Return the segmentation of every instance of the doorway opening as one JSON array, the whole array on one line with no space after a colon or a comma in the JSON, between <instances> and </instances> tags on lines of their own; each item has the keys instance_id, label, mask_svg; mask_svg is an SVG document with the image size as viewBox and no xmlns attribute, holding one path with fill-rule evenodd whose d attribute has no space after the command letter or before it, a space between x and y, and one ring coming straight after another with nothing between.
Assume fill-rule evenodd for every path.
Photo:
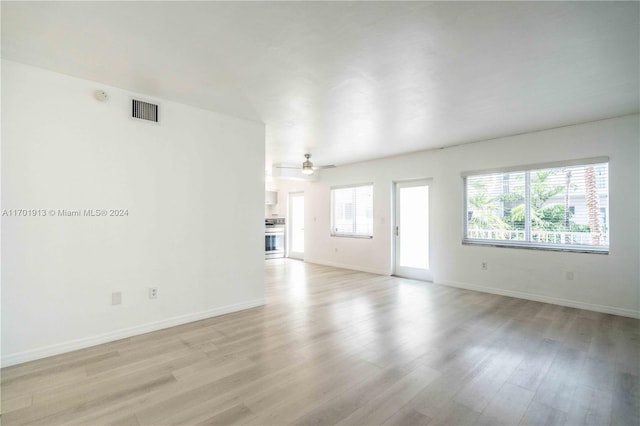
<instances>
[{"instance_id":1,"label":"doorway opening","mask_svg":"<svg viewBox=\"0 0 640 426\"><path fill-rule=\"evenodd\" d=\"M432 281L432 275L430 261L430 192L431 180L423 179L395 183L394 194L395 213L394 234L394 275L417 280Z\"/></svg>"},{"instance_id":2,"label":"doorway opening","mask_svg":"<svg viewBox=\"0 0 640 426\"><path fill-rule=\"evenodd\" d=\"M304 247L305 243L304 228L304 193L302 192L289 193L289 246L290 248L288 256L294 258L302 260L304 257Z\"/></svg>"}]
</instances>

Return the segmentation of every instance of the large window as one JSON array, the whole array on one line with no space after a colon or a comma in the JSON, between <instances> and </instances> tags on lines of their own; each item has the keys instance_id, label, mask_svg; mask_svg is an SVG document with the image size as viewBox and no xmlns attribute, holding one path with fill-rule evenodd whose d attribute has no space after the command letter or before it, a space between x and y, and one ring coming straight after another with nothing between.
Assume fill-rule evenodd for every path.
<instances>
[{"instance_id":1,"label":"large window","mask_svg":"<svg viewBox=\"0 0 640 426\"><path fill-rule=\"evenodd\" d=\"M609 252L609 205L608 158L598 158L543 166L521 167L517 169L497 172L478 172L463 174L465 190L465 217L464 242L469 243L594 252Z\"/></svg>"},{"instance_id":2,"label":"large window","mask_svg":"<svg viewBox=\"0 0 640 426\"><path fill-rule=\"evenodd\" d=\"M343 236L372 238L373 234L373 184L335 188L331 188L332 236Z\"/></svg>"}]
</instances>

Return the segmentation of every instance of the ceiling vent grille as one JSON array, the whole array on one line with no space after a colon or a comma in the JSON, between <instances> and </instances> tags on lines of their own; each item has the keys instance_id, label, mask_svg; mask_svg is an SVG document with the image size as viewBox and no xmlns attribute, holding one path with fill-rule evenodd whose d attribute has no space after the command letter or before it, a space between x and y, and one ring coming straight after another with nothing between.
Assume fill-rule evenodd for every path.
<instances>
[{"instance_id":1,"label":"ceiling vent grille","mask_svg":"<svg viewBox=\"0 0 640 426\"><path fill-rule=\"evenodd\" d=\"M132 101L132 117L138 119L158 123L158 105L134 99Z\"/></svg>"}]
</instances>

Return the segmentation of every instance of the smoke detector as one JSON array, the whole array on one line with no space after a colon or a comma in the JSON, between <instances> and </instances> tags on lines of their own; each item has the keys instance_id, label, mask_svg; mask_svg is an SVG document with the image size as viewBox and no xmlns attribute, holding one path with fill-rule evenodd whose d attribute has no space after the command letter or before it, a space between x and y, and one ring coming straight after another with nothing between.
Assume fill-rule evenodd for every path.
<instances>
[{"instance_id":1,"label":"smoke detector","mask_svg":"<svg viewBox=\"0 0 640 426\"><path fill-rule=\"evenodd\" d=\"M108 99L108 94L103 90L95 90L93 94L95 99L101 102L106 102Z\"/></svg>"}]
</instances>

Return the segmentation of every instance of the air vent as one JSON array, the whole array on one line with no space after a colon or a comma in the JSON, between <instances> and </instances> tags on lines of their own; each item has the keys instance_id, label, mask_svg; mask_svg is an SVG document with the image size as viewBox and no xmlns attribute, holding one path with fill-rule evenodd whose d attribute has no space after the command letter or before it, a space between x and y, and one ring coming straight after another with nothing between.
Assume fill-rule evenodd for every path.
<instances>
[{"instance_id":1,"label":"air vent","mask_svg":"<svg viewBox=\"0 0 640 426\"><path fill-rule=\"evenodd\" d=\"M132 101L132 117L139 119L153 122L158 123L158 105L134 99Z\"/></svg>"}]
</instances>

